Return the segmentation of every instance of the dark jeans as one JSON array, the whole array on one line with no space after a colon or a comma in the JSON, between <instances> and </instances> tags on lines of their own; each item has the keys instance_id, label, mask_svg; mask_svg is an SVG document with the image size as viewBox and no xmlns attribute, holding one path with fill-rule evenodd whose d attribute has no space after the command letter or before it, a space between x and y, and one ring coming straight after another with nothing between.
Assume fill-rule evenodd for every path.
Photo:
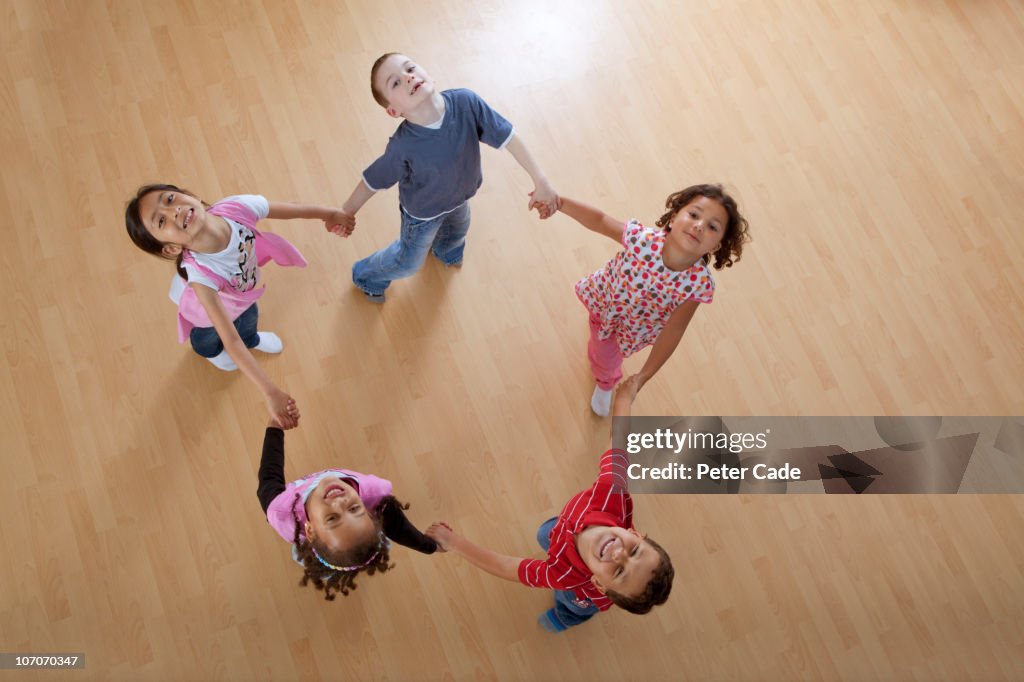
<instances>
[{"instance_id":1,"label":"dark jeans","mask_svg":"<svg viewBox=\"0 0 1024 682\"><path fill-rule=\"evenodd\" d=\"M578 603L574 591L554 590L554 614L563 630L584 623L599 612L598 608L588 601L586 606L582 606ZM541 524L537 533L537 540L543 550L547 551L550 544L549 535L556 522L557 518L553 517Z\"/></svg>"},{"instance_id":2,"label":"dark jeans","mask_svg":"<svg viewBox=\"0 0 1024 682\"><path fill-rule=\"evenodd\" d=\"M214 327L194 327L190 334L190 342L195 352L205 358L212 358L224 351L224 345ZM257 332L258 312L257 304L254 303L239 316L233 323L241 339L247 348L253 348L259 344L259 336Z\"/></svg>"}]
</instances>

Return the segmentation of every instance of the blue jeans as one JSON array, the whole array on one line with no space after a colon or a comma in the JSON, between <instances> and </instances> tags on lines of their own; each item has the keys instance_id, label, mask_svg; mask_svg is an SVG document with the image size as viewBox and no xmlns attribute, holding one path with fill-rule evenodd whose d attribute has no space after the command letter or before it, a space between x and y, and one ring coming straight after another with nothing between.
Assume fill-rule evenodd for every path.
<instances>
[{"instance_id":1,"label":"blue jeans","mask_svg":"<svg viewBox=\"0 0 1024 682\"><path fill-rule=\"evenodd\" d=\"M194 327L190 333L190 342L195 352L202 357L209 358L215 357L224 351L224 345L214 327ZM254 303L239 316L233 323L241 339L247 348L253 348L259 344L259 336L257 332L258 312L257 304Z\"/></svg>"},{"instance_id":2,"label":"blue jeans","mask_svg":"<svg viewBox=\"0 0 1024 682\"><path fill-rule=\"evenodd\" d=\"M410 276L420 269L429 250L446 265L458 265L462 261L466 236L470 223L470 210L468 201L450 212L431 220L422 220L411 217L402 209L400 238L389 246L355 263L352 270L352 277L355 285L367 294L382 295L393 280Z\"/></svg>"},{"instance_id":3,"label":"blue jeans","mask_svg":"<svg viewBox=\"0 0 1024 682\"><path fill-rule=\"evenodd\" d=\"M600 611L587 599L587 604L582 606L578 603L574 591L554 590L554 615L562 630L578 625L588 620ZM540 525L537 534L537 540L543 550L547 551L550 545L549 535L557 520L554 516Z\"/></svg>"}]
</instances>

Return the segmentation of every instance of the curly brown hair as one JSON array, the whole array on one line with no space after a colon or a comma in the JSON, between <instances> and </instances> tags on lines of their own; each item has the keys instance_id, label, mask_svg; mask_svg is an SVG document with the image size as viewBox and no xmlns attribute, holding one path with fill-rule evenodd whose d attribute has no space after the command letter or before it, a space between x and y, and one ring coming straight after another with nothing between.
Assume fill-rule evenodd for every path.
<instances>
[{"instance_id":1,"label":"curly brown hair","mask_svg":"<svg viewBox=\"0 0 1024 682\"><path fill-rule=\"evenodd\" d=\"M371 68L370 79L371 92L375 101L382 107L386 108L391 104L381 91L376 87L375 79L378 71L386 59L392 56L402 54L395 52L389 52L380 56L374 63Z\"/></svg>"},{"instance_id":2,"label":"curly brown hair","mask_svg":"<svg viewBox=\"0 0 1024 682\"><path fill-rule=\"evenodd\" d=\"M631 613L642 615L648 613L654 606L664 604L667 600L670 594L674 577L674 570L670 558L664 549L657 543L649 538L644 539L660 556L660 562L655 568L651 578L642 594L637 596L627 596L608 589L605 594L613 603Z\"/></svg>"},{"instance_id":3,"label":"curly brown hair","mask_svg":"<svg viewBox=\"0 0 1024 682\"><path fill-rule=\"evenodd\" d=\"M376 528L366 541L357 545L333 552L316 539L311 542L301 534L301 524L296 509L301 499L297 493L291 509L296 528L293 542L296 560L303 566L304 573L299 585L304 587L311 582L316 589L324 591L325 600L334 601L337 591L346 597L351 590L356 589L355 578L361 574L371 576L391 569L389 544L384 534L380 519L381 514L387 505L393 504L404 510L410 507L390 495L383 498L370 515ZM335 570L320 561L317 556L336 566L358 566L359 568L348 571Z\"/></svg>"},{"instance_id":4,"label":"curly brown hair","mask_svg":"<svg viewBox=\"0 0 1024 682\"><path fill-rule=\"evenodd\" d=\"M721 184L702 184L688 187L669 196L665 204L668 211L656 221L656 225L663 228L667 231L671 231L670 223L679 211L700 196L718 201L728 213L728 221L723 237L717 250L704 256L704 263L709 264L712 255L715 260L713 267L720 270L724 267L730 267L740 260L744 244L751 241L748 221L741 215L736 200L724 190Z\"/></svg>"}]
</instances>

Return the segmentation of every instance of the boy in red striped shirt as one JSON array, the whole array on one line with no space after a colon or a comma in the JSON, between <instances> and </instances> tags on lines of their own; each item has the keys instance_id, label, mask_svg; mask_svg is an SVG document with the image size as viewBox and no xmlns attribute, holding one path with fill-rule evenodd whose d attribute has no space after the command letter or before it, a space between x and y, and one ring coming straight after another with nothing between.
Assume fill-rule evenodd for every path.
<instances>
[{"instance_id":1,"label":"boy in red striped shirt","mask_svg":"<svg viewBox=\"0 0 1024 682\"><path fill-rule=\"evenodd\" d=\"M444 549L460 554L479 568L496 576L530 586L555 589L554 606L540 617L540 624L549 631L559 632L583 622L614 604L633 613L644 614L666 601L670 593L674 572L670 559L662 547L633 528L632 501L627 489L626 469L628 461L623 450L609 449L601 458L600 473L593 486L577 494L565 506L559 516L543 523L538 530L538 543L549 553L546 560L518 558L499 554L471 542L437 522L425 532ZM628 417L638 388L638 380L634 375L619 385L613 404L613 416Z\"/></svg>"}]
</instances>

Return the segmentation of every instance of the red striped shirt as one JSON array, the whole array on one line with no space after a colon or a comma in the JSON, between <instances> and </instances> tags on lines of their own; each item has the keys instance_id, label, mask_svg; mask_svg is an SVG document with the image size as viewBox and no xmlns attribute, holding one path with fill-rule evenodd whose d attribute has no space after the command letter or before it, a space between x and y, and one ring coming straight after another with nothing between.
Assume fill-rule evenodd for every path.
<instances>
[{"instance_id":1,"label":"red striped shirt","mask_svg":"<svg viewBox=\"0 0 1024 682\"><path fill-rule=\"evenodd\" d=\"M613 603L592 585L590 580L593 574L579 555L575 543L575 536L590 526L615 526L632 530L632 501L627 488L626 469L628 462L625 451L612 449L602 456L599 475L593 486L575 495L563 508L549 536L550 542L547 560L523 559L518 568L518 579L527 586L574 591L578 600L589 600L602 611L607 610Z\"/></svg>"}]
</instances>

